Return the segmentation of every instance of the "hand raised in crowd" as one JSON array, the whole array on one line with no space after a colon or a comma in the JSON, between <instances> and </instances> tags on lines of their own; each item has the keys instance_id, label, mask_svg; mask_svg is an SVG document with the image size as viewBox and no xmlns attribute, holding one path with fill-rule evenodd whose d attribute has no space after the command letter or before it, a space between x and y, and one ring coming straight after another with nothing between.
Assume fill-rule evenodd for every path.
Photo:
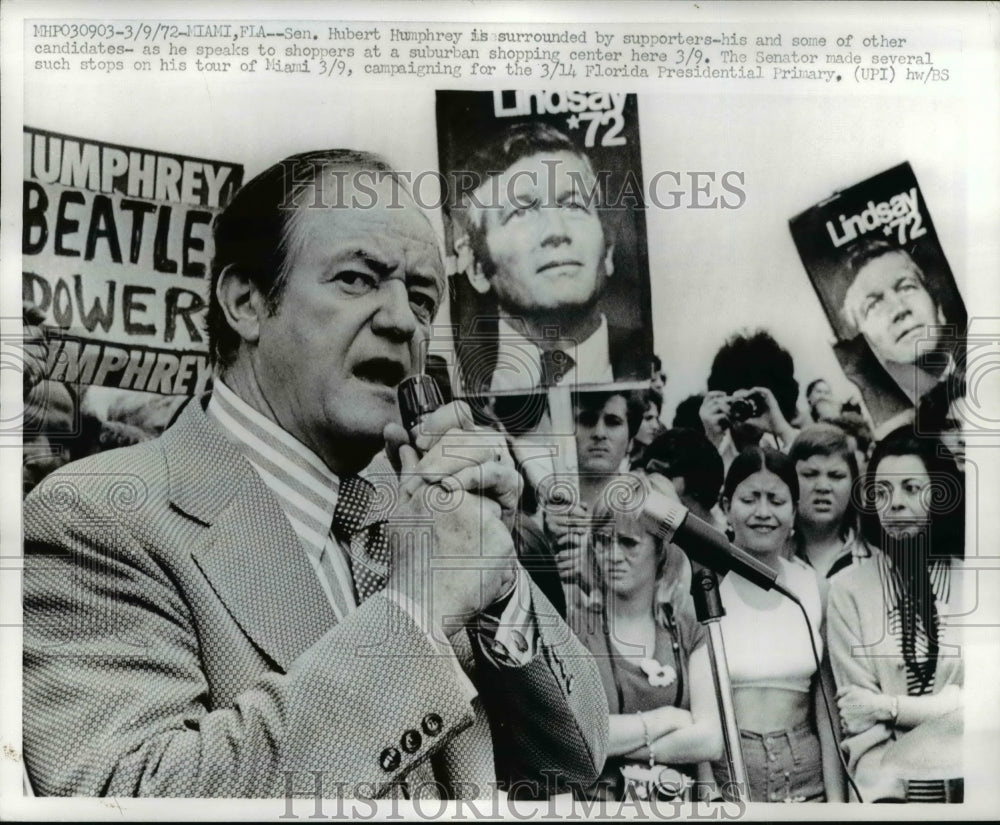
<instances>
[{"instance_id":1,"label":"hand raised in crowd","mask_svg":"<svg viewBox=\"0 0 1000 825\"><path fill-rule=\"evenodd\" d=\"M725 392L714 390L706 393L699 410L699 415L708 438L714 446L718 447L722 440L729 425L729 398Z\"/></svg>"},{"instance_id":2,"label":"hand raised in crowd","mask_svg":"<svg viewBox=\"0 0 1000 825\"><path fill-rule=\"evenodd\" d=\"M747 419L747 423L752 424L780 439L781 443L787 446L792 443L798 431L790 425L782 412L773 393L768 387L758 387L736 390L729 400L742 399L755 394L763 400L765 409L763 414L753 418Z\"/></svg>"},{"instance_id":3,"label":"hand raised in crowd","mask_svg":"<svg viewBox=\"0 0 1000 825\"><path fill-rule=\"evenodd\" d=\"M474 426L467 407L459 401L424 416L415 441L423 456L408 441L407 434L397 425L386 426L387 454L400 473L399 497L387 526L390 547L395 551L387 588L421 605L433 622L451 636L512 587L517 572L517 559L508 523L516 510L522 482L501 434ZM431 536L430 547L421 538L429 529Z\"/></svg>"}]
</instances>

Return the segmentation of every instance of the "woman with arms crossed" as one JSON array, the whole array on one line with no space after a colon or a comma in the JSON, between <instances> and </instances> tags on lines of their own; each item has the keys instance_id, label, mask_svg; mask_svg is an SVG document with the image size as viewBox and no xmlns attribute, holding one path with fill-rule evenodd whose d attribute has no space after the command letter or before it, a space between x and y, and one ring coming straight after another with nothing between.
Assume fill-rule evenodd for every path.
<instances>
[{"instance_id":1,"label":"woman with arms crossed","mask_svg":"<svg viewBox=\"0 0 1000 825\"><path fill-rule=\"evenodd\" d=\"M722 749L722 737L706 644L706 632L689 612L657 598L659 581L663 575L674 575L687 560L640 524L635 505L643 496L643 479L627 473L612 483L597 505L591 539L601 580L602 597L589 605L571 605L567 620L596 659L607 694L610 717L609 756L598 783L586 793L592 798L621 799L657 794L668 798L697 775L697 763L717 758Z\"/></svg>"},{"instance_id":2,"label":"woman with arms crossed","mask_svg":"<svg viewBox=\"0 0 1000 825\"><path fill-rule=\"evenodd\" d=\"M904 791L903 778L882 761L886 748L899 734L961 709L963 672L957 628L948 626L947 617L961 612L958 606L964 550L964 478L939 440L904 427L890 433L875 449L866 476L865 502L860 521L863 538L883 551L851 566L832 580L829 599L827 629L831 660L838 688L838 702L849 769L866 803L880 798L943 799L945 782L910 782Z\"/></svg>"}]
</instances>

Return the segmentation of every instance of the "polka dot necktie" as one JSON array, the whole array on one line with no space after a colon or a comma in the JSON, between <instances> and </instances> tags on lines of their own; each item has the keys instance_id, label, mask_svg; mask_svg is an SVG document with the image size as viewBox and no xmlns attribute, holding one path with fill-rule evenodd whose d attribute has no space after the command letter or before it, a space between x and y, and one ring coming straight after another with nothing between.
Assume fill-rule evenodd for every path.
<instances>
[{"instance_id":1,"label":"polka dot necktie","mask_svg":"<svg viewBox=\"0 0 1000 825\"><path fill-rule=\"evenodd\" d=\"M332 529L334 536L342 545L350 548L349 556L359 604L385 587L388 573L388 547L383 522L367 524L374 489L371 483L356 474L340 477L338 496L334 511Z\"/></svg>"},{"instance_id":2,"label":"polka dot necktie","mask_svg":"<svg viewBox=\"0 0 1000 825\"><path fill-rule=\"evenodd\" d=\"M562 349L541 350L541 386L546 387L553 386L561 382L565 376L575 365L574 359Z\"/></svg>"}]
</instances>

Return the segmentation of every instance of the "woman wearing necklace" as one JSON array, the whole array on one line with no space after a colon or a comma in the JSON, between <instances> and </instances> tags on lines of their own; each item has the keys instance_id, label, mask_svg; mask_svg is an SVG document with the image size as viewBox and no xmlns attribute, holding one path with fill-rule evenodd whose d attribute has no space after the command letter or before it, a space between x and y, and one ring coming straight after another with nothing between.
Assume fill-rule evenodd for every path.
<instances>
[{"instance_id":1,"label":"woman wearing necklace","mask_svg":"<svg viewBox=\"0 0 1000 825\"><path fill-rule=\"evenodd\" d=\"M958 629L950 625L947 617L962 614L959 602L964 544L964 477L938 439L903 427L889 434L876 448L868 467L860 522L863 538L883 551L835 576L830 589L827 632L849 769L866 803L880 799L945 801L947 775L936 781L901 775L885 757L897 736L933 721L938 725L961 712L963 672ZM945 741L935 743L940 754L948 751ZM934 762L934 753L927 752L922 761Z\"/></svg>"},{"instance_id":2,"label":"woman wearing necklace","mask_svg":"<svg viewBox=\"0 0 1000 825\"><path fill-rule=\"evenodd\" d=\"M835 742L821 703L816 701L818 677L813 648L822 656L820 597L814 574L801 560L784 558L785 546L793 526L799 494L797 474L789 457L770 448L755 446L743 450L731 464L723 487L722 504L734 544L779 571L779 581L804 604L813 630L812 643L801 609L777 591L765 591L732 571L723 578L719 591L726 613L721 622L751 801L772 802L840 801L841 796ZM712 765L724 796L730 781L726 765L720 761Z\"/></svg>"},{"instance_id":3,"label":"woman wearing necklace","mask_svg":"<svg viewBox=\"0 0 1000 825\"><path fill-rule=\"evenodd\" d=\"M601 577L602 598L589 606L570 605L569 623L597 660L608 699L610 736L609 755L599 781L584 795L609 799L690 796L698 764L720 756L722 737L706 644L706 632L689 612L657 599L659 580L664 576L677 575L686 558L642 527L634 508L616 503L640 501L645 479L627 473L614 482L596 506L591 542ZM674 489L667 481L655 487L669 495Z\"/></svg>"}]
</instances>

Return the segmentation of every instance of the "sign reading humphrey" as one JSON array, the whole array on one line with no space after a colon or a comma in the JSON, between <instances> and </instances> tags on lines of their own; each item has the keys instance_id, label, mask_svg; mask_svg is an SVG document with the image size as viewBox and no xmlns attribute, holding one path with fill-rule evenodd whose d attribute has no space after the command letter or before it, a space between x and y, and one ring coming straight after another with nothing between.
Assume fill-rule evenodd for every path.
<instances>
[{"instance_id":1,"label":"sign reading humphrey","mask_svg":"<svg viewBox=\"0 0 1000 825\"><path fill-rule=\"evenodd\" d=\"M243 169L240 165L102 142L24 127L23 249L23 301L41 312L48 335L46 379L76 385L95 385L170 395L191 395L203 390L210 373L204 327L212 247L210 222L226 204L242 183Z\"/></svg>"}]
</instances>

